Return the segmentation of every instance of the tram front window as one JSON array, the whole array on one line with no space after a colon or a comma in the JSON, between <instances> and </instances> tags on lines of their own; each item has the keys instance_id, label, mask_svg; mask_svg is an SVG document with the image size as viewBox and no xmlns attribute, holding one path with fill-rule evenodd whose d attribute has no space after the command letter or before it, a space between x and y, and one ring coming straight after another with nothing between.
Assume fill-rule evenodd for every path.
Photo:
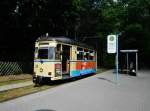
<instances>
[{"instance_id":1,"label":"tram front window","mask_svg":"<svg viewBox=\"0 0 150 111\"><path fill-rule=\"evenodd\" d=\"M38 59L49 59L54 60L55 58L55 48L54 47L50 47L46 49L39 49L38 52Z\"/></svg>"},{"instance_id":2,"label":"tram front window","mask_svg":"<svg viewBox=\"0 0 150 111\"><path fill-rule=\"evenodd\" d=\"M48 49L39 49L38 52L38 58L41 59L48 59Z\"/></svg>"}]
</instances>

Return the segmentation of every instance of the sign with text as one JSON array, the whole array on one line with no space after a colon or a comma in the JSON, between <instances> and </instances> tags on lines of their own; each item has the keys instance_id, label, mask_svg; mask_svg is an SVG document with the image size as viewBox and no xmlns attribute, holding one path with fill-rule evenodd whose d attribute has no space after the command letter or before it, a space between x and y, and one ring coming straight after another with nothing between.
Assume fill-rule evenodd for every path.
<instances>
[{"instance_id":1,"label":"sign with text","mask_svg":"<svg viewBox=\"0 0 150 111\"><path fill-rule=\"evenodd\" d=\"M116 48L117 50L116 45L116 35L108 35L107 38L107 52L110 53L116 53Z\"/></svg>"}]
</instances>

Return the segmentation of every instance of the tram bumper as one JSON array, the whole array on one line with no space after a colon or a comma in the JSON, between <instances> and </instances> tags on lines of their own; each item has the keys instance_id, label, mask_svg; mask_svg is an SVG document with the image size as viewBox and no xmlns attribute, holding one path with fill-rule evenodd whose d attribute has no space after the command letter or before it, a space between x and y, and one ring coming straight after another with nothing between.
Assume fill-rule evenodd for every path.
<instances>
[{"instance_id":1,"label":"tram bumper","mask_svg":"<svg viewBox=\"0 0 150 111\"><path fill-rule=\"evenodd\" d=\"M51 80L51 78L49 77L37 76L33 75L32 81L34 82L32 83L38 84L42 84L48 82L52 81Z\"/></svg>"}]
</instances>

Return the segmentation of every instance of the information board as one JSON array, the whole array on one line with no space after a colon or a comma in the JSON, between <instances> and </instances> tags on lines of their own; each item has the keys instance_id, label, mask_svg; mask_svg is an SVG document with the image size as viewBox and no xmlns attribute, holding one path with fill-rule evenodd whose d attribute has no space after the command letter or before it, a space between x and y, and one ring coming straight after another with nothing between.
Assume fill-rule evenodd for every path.
<instances>
[{"instance_id":1,"label":"information board","mask_svg":"<svg viewBox=\"0 0 150 111\"><path fill-rule=\"evenodd\" d=\"M116 53L116 48L117 50L116 45L116 35L108 35L107 38L107 53Z\"/></svg>"}]
</instances>

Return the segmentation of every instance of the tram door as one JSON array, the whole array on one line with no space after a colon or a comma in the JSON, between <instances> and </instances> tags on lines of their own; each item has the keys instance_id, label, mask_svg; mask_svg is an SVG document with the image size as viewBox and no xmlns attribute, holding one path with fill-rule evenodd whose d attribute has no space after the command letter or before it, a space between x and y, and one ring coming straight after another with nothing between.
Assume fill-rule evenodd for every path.
<instances>
[{"instance_id":1,"label":"tram door","mask_svg":"<svg viewBox=\"0 0 150 111\"><path fill-rule=\"evenodd\" d=\"M71 47L66 45L62 45L62 74L69 74L70 68L69 70L70 66L70 62L69 64L70 56L70 49Z\"/></svg>"}]
</instances>

